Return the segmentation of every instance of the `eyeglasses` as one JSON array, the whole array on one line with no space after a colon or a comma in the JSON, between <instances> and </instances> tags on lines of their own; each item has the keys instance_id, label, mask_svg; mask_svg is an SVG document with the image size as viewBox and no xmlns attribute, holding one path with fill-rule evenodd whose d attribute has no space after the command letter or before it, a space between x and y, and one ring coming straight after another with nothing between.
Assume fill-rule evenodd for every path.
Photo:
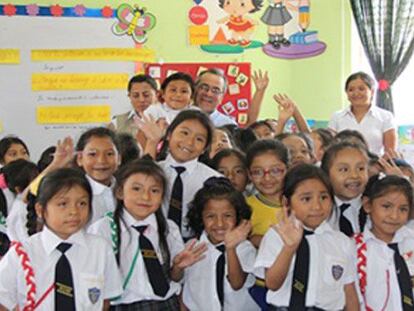
<instances>
[{"instance_id":1,"label":"eyeglasses","mask_svg":"<svg viewBox=\"0 0 414 311\"><path fill-rule=\"evenodd\" d=\"M276 167L273 167L269 169L257 168L255 168L250 171L251 176L256 179L265 177L268 173L271 177L276 177L274 178L280 177L285 173L286 169L284 169Z\"/></svg>"},{"instance_id":2,"label":"eyeglasses","mask_svg":"<svg viewBox=\"0 0 414 311\"><path fill-rule=\"evenodd\" d=\"M208 92L209 90L215 95L220 95L224 92L218 87L212 87L207 84L204 83L199 85L199 89L203 91Z\"/></svg>"}]
</instances>

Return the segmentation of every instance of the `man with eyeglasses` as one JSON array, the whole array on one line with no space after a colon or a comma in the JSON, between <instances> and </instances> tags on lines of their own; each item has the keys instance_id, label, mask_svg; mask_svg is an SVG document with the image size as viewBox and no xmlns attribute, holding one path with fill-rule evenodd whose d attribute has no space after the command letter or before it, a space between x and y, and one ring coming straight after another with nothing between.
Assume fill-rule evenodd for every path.
<instances>
[{"instance_id":1,"label":"man with eyeglasses","mask_svg":"<svg viewBox=\"0 0 414 311\"><path fill-rule=\"evenodd\" d=\"M194 104L200 108L203 111L208 114L215 127L219 127L228 124L238 125L236 121L230 117L218 111L217 107L222 101L227 88L227 79L221 70L216 68L212 68L205 71L201 72L197 79L194 97ZM246 126L248 126L256 121L258 116L262 100L269 81L267 75L267 71L263 76L260 70L259 73L255 73L252 77L256 87L256 91L252 99L249 111L248 112L248 121Z\"/></svg>"}]
</instances>

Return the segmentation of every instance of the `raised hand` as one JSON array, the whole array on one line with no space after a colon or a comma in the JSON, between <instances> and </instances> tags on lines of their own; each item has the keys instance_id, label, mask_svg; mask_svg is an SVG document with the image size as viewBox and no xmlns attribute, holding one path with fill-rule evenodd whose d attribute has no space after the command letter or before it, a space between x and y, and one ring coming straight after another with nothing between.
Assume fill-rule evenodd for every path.
<instances>
[{"instance_id":1,"label":"raised hand","mask_svg":"<svg viewBox=\"0 0 414 311\"><path fill-rule=\"evenodd\" d=\"M186 245L185 249L174 257L173 261L173 265L182 270L188 267L201 260L205 257L204 254L207 250L207 244L205 243L200 243L196 246L197 240L193 239Z\"/></svg>"},{"instance_id":2,"label":"raised hand","mask_svg":"<svg viewBox=\"0 0 414 311\"><path fill-rule=\"evenodd\" d=\"M134 122L138 127L144 134L146 138L146 139L157 142L160 141L164 134L165 130L158 122L156 122L152 116L149 116L143 115L142 119L138 118L134 118Z\"/></svg>"},{"instance_id":3,"label":"raised hand","mask_svg":"<svg viewBox=\"0 0 414 311\"><path fill-rule=\"evenodd\" d=\"M66 167L73 159L75 153L74 150L74 143L73 139L69 136L68 136L63 139L63 141L59 140L58 140L55 153L53 155L53 159L51 163L51 166L58 168Z\"/></svg>"},{"instance_id":4,"label":"raised hand","mask_svg":"<svg viewBox=\"0 0 414 311\"><path fill-rule=\"evenodd\" d=\"M246 220L242 220L239 225L231 230L227 231L225 235L224 242L227 249L230 248L234 248L243 241L246 240L251 230L251 225L250 221Z\"/></svg>"},{"instance_id":5,"label":"raised hand","mask_svg":"<svg viewBox=\"0 0 414 311\"><path fill-rule=\"evenodd\" d=\"M276 94L273 96L274 100L278 103L279 117L279 119L286 120L287 120L293 116L296 110L296 106L294 102L285 94L282 94L278 93L280 94Z\"/></svg>"},{"instance_id":6,"label":"raised hand","mask_svg":"<svg viewBox=\"0 0 414 311\"><path fill-rule=\"evenodd\" d=\"M289 217L288 214L288 210L286 206L283 207L283 217L281 221L276 225L272 228L279 234L283 241L286 247L291 248L295 250L297 249L302 239L303 235L303 226L301 222L295 217L293 211Z\"/></svg>"},{"instance_id":7,"label":"raised hand","mask_svg":"<svg viewBox=\"0 0 414 311\"><path fill-rule=\"evenodd\" d=\"M254 71L253 76L252 74L252 79L255 85L256 90L265 90L267 87L269 83L268 72L266 71L265 70L263 74L261 70L257 70L259 71Z\"/></svg>"},{"instance_id":8,"label":"raised hand","mask_svg":"<svg viewBox=\"0 0 414 311\"><path fill-rule=\"evenodd\" d=\"M395 163L393 159L389 154L385 154L384 156L385 157L379 158L378 162L382 167L383 168L386 175L396 175L401 177L405 177L404 173L402 171ZM390 159L387 162L386 158Z\"/></svg>"}]
</instances>

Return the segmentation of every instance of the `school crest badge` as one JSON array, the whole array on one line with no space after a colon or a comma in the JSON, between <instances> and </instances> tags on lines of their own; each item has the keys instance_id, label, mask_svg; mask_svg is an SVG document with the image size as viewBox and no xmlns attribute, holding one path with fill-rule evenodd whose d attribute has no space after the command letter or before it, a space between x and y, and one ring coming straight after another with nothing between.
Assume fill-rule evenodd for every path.
<instances>
[{"instance_id":1,"label":"school crest badge","mask_svg":"<svg viewBox=\"0 0 414 311\"><path fill-rule=\"evenodd\" d=\"M333 278L337 281L340 279L343 274L344 268L342 266L338 265L333 265L331 270Z\"/></svg>"},{"instance_id":2,"label":"school crest badge","mask_svg":"<svg viewBox=\"0 0 414 311\"><path fill-rule=\"evenodd\" d=\"M98 301L98 300L100 296L101 292L101 290L95 287L93 288L88 289L88 294L89 298L93 305L94 304Z\"/></svg>"}]
</instances>

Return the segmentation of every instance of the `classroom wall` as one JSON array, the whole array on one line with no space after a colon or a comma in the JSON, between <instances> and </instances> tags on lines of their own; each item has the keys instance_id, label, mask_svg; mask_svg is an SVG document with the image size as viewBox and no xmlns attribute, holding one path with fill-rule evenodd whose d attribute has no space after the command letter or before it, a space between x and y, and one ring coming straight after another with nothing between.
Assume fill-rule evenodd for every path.
<instances>
[{"instance_id":1,"label":"classroom wall","mask_svg":"<svg viewBox=\"0 0 414 311\"><path fill-rule=\"evenodd\" d=\"M88 0L83 2L78 0L72 1L57 1L62 6L71 6L81 3L88 7L94 7L101 8L107 4L115 8L122 3L137 4L145 7L157 17L157 25L150 33L146 46L156 51L156 60L162 62L250 62L253 69L269 70L270 84L261 110L260 117L277 117L277 106L271 96L277 92L287 93L296 101L308 119L328 120L332 112L339 109L347 103L343 89L344 80L350 72L350 37L351 11L347 0L313 0L311 4L311 29L319 30L319 39L326 43L327 47L326 51L321 55L311 58L295 60L285 60L268 57L259 49L250 49L241 54L226 55L210 54L203 52L197 47L188 45L187 27L190 24L187 17L189 9L195 4L190 0L151 0L133 1L129 0L115 1ZM266 25L260 24L257 31L256 39L267 42ZM38 0L37 5L48 5L58 3L53 0ZM27 4L27 1L9 1L1 3ZM264 8L252 17L259 20ZM125 102L121 107L127 107L127 97Z\"/></svg>"},{"instance_id":2,"label":"classroom wall","mask_svg":"<svg viewBox=\"0 0 414 311\"><path fill-rule=\"evenodd\" d=\"M207 54L196 47L188 46L187 28L188 24L187 14L194 2L190 0L147 0L143 1L119 0L102 1L98 0L88 0L83 3L89 7L101 7L105 5L116 7L121 3L138 4L145 7L157 17L157 25L151 32L146 46L156 50L158 59L165 62L212 62L221 61L225 62L242 61L252 62L252 69L267 69L271 80L260 117L269 117L274 116L277 110L271 95L275 92L284 92L289 94L301 107L307 118L322 120L328 120L331 113L346 104L343 89L344 80L350 72L350 35L351 13L348 0L312 0L311 5L311 29L319 30L319 38L327 44L327 50L322 54L316 57L299 60L282 60L269 57L257 49L247 50L244 54L228 55ZM266 42L266 28L261 24L257 37ZM58 1L61 6L75 5L83 2L78 0L72 1ZM53 4L57 1L40 0L35 2L40 5ZM8 1L4 3L26 4L28 1ZM259 20L264 8L253 16Z\"/></svg>"}]
</instances>

